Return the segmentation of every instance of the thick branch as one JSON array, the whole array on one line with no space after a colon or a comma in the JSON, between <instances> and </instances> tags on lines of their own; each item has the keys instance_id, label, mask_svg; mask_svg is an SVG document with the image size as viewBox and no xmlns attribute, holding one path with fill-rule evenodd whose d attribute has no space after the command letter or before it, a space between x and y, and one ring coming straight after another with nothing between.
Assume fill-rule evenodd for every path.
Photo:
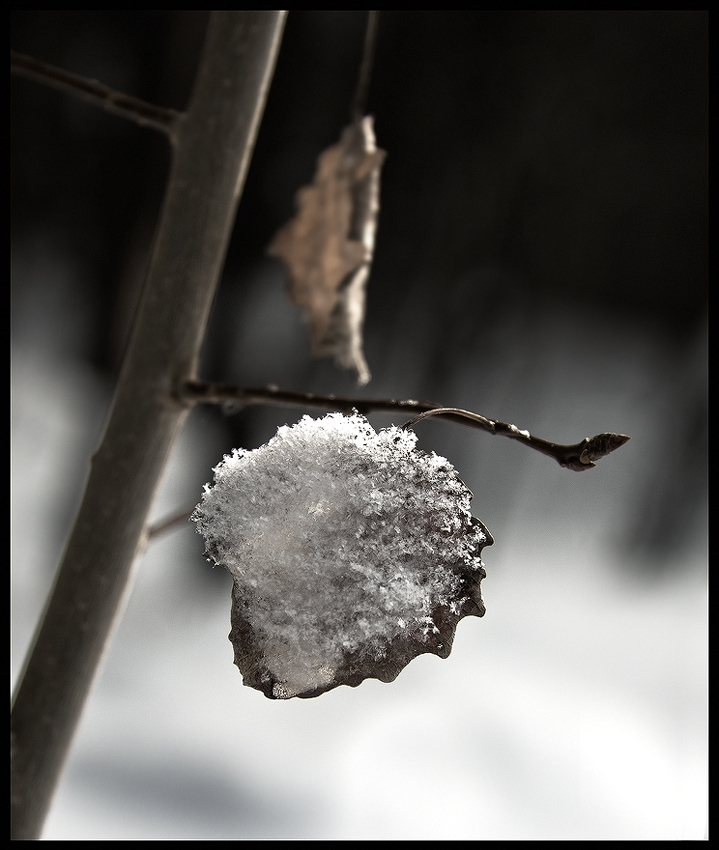
<instances>
[{"instance_id":1,"label":"thick branch","mask_svg":"<svg viewBox=\"0 0 719 850\"><path fill-rule=\"evenodd\" d=\"M145 541L145 523L169 453L188 411L174 402L171 393L176 378L193 376L275 62L286 13L272 11L212 12L190 106L178 129L173 161L149 270L105 434L92 462L84 497L16 696L12 716L13 753L12 770L13 840L37 839L84 703L110 633L130 587L133 564Z\"/></svg>"},{"instance_id":2,"label":"thick branch","mask_svg":"<svg viewBox=\"0 0 719 850\"><path fill-rule=\"evenodd\" d=\"M182 115L174 110L157 106L115 90L97 81L64 70L26 55L11 50L11 73L24 77L80 98L115 114L133 121L141 125L162 131L174 138L177 124Z\"/></svg>"},{"instance_id":3,"label":"thick branch","mask_svg":"<svg viewBox=\"0 0 719 850\"><path fill-rule=\"evenodd\" d=\"M191 380L178 383L176 394L179 401L189 404L202 403L236 404L240 406L267 405L314 408L350 413L355 410L364 415L371 412L395 412L416 415L403 427L410 427L429 416L440 416L450 421L479 428L490 433L509 437L555 459L563 467L577 471L593 468L597 460L625 444L631 437L613 433L603 433L570 445L554 443L535 436L510 424L491 419L459 408L447 408L435 403L409 400L351 398L280 390L276 387L256 388L243 388Z\"/></svg>"}]
</instances>

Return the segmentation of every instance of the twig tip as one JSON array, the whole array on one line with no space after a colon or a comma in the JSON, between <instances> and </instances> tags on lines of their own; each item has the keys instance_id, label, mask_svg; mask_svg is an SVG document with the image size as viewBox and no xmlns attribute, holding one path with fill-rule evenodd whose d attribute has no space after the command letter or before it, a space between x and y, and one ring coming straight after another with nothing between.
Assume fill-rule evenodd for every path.
<instances>
[{"instance_id":1,"label":"twig tip","mask_svg":"<svg viewBox=\"0 0 719 850\"><path fill-rule=\"evenodd\" d=\"M631 438L627 435L612 433L602 433L592 438L588 439L580 457L582 463L593 465L593 462L611 453L626 443Z\"/></svg>"}]
</instances>

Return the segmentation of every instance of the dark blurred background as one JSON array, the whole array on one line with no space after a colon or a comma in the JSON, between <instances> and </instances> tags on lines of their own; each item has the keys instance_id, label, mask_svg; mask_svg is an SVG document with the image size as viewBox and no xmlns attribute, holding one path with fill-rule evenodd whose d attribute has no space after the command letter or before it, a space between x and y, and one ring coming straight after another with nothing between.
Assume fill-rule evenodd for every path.
<instances>
[{"instance_id":1,"label":"dark blurred background","mask_svg":"<svg viewBox=\"0 0 719 850\"><path fill-rule=\"evenodd\" d=\"M421 397L456 406L469 403L449 380L458 363L476 363L472 402L509 362L520 371L508 394L529 395L542 316L556 319L556 332L615 323L618 338L634 323L661 341L662 356L680 373L701 341L707 310L707 18L705 12L382 12L367 111L375 115L378 144L387 151L375 263L367 295L366 352L375 380L361 394ZM38 326L56 349L87 359L110 383L117 373L149 251L168 168L168 146L162 136L24 79L12 78L12 169L13 333L17 339ZM205 349L207 378L249 384L272 382L295 389L355 394L351 381L328 364L309 362L295 327L279 328L262 306L263 290L275 292L282 272L263 252L274 232L293 212L294 192L311 180L319 151L335 142L348 119L363 43L365 12L291 12ZM160 105L182 109L187 102L207 20L205 12L93 12L13 12L12 47ZM667 375L665 388L677 413L655 424L666 429L661 468L682 499L664 503L654 480L647 489L643 517L628 533L637 545L652 545L659 527L681 533L674 510L696 511L706 464L706 395L703 377ZM235 442L252 441L253 415L227 421ZM53 256L68 270L59 281L34 272ZM622 422L596 423L597 430L622 430ZM500 418L504 411L482 407L484 414ZM256 345L237 346L240 335Z\"/></svg>"},{"instance_id":2,"label":"dark blurred background","mask_svg":"<svg viewBox=\"0 0 719 850\"><path fill-rule=\"evenodd\" d=\"M418 426L421 447L448 456L475 493L475 510L499 541L492 551L496 575L507 569L499 543L525 527L547 539L601 537L614 571L654 587L703 560L706 548L707 390L707 12L381 12L368 104L380 147L386 150L375 261L368 286L364 349L374 379L362 390L330 362L312 361L300 313L287 301L282 268L264 252L273 234L293 213L295 191L311 181L319 152L336 142L351 113L367 13L294 11L290 14L205 346L202 376L216 381L370 397L420 398L471 409L562 443L603 431L628 432L633 440L594 471L578 477L515 444L434 420ZM50 362L80 364L98 397L87 439L63 474L51 520L59 548L74 512L119 368L149 254L169 166L169 147L163 136L28 80L13 76L11 108L12 373L24 430L45 415L26 401ZM208 21L206 12L14 11L11 16L11 48L163 106L185 108ZM303 411L254 408L232 416L207 407L194 414L197 481L174 497L178 507L195 500L211 466L233 446L257 447ZM195 582L216 584L217 573L194 566ZM398 419L379 414L370 418L377 427ZM194 557L201 560L201 542L193 537ZM42 566L48 581L57 559ZM32 476L23 484L32 499Z\"/></svg>"}]
</instances>

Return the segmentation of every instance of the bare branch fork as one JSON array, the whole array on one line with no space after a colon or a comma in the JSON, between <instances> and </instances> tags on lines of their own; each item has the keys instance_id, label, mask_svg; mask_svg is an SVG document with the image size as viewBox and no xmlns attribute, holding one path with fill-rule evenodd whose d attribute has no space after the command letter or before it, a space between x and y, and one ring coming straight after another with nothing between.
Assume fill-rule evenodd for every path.
<instances>
[{"instance_id":1,"label":"bare branch fork","mask_svg":"<svg viewBox=\"0 0 719 850\"><path fill-rule=\"evenodd\" d=\"M210 309L222 267L281 40L286 13L278 11L218 11L210 15L204 48L187 111L179 118L145 120L139 122L172 129L172 163L149 268L106 429L92 463L83 499L50 595L16 691L12 713L12 840L37 840L87 696L111 632L130 588L135 562L145 543L147 517L168 457L189 410L171 399L175 380L195 377ZM116 107L120 101L97 83L89 99ZM133 108L118 110L135 121L142 110ZM55 75L59 87L67 90L68 77Z\"/></svg>"},{"instance_id":2,"label":"bare branch fork","mask_svg":"<svg viewBox=\"0 0 719 850\"><path fill-rule=\"evenodd\" d=\"M555 459L562 467L577 471L593 468L598 460L626 443L631 437L614 433L603 433L570 445L549 442L511 424L491 419L463 409L445 407L437 403L408 400L351 398L281 390L271 386L264 388L243 388L190 380L179 385L175 392L178 400L187 404L206 403L236 404L240 406L269 405L314 408L350 413L356 411L364 415L370 412L396 412L415 416L402 427L408 428L428 417L439 416L450 421L478 428L491 434L508 437Z\"/></svg>"}]
</instances>

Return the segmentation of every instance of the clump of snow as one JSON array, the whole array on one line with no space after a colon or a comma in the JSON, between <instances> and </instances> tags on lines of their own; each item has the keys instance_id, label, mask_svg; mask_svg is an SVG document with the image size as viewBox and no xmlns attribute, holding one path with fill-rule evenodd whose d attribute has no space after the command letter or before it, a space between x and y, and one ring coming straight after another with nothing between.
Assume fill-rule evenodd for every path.
<instances>
[{"instance_id":1,"label":"clump of snow","mask_svg":"<svg viewBox=\"0 0 719 850\"><path fill-rule=\"evenodd\" d=\"M246 683L272 697L314 696L340 684L356 685L368 676L391 682L414 656L427 652L448 656L457 622L462 616L484 614L479 584L485 574L480 556L482 546L492 544L491 534L470 512L471 493L446 458L416 450L416 433L392 427L376 432L363 416L332 413L318 420L306 416L293 427L283 426L267 444L253 451L236 449L215 468L215 485L208 485L192 517L206 542L206 554L233 575L232 633L236 661Z\"/></svg>"}]
</instances>

